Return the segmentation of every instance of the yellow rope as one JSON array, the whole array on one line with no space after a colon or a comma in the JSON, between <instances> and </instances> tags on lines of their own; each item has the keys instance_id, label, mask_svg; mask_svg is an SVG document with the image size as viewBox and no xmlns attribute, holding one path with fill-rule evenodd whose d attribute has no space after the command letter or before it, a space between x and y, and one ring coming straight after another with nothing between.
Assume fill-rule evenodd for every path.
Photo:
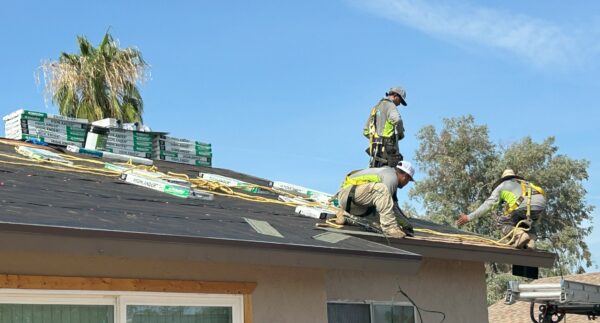
<instances>
[{"instance_id":1,"label":"yellow rope","mask_svg":"<svg viewBox=\"0 0 600 323\"><path fill-rule=\"evenodd\" d=\"M116 175L105 174L89 171L74 169L66 169L53 166L50 166L38 164L31 164L20 162L13 162L0 160L0 163L13 165L24 166L36 167L53 170L58 171L69 171L77 173L85 173L89 174L105 176L113 177Z\"/></svg>"},{"instance_id":2,"label":"yellow rope","mask_svg":"<svg viewBox=\"0 0 600 323\"><path fill-rule=\"evenodd\" d=\"M412 229L416 232L427 233L435 236L439 236L453 238L466 241L478 242L500 246L508 246L513 244L517 236L515 233L519 231L524 231L526 232L530 230L530 228L522 228L518 227L527 220L521 220L505 235L501 238L497 240L490 238L467 234L446 233L424 228L418 228ZM331 227L338 229L343 228L343 225L338 225L332 219L324 221L323 226Z\"/></svg>"},{"instance_id":3,"label":"yellow rope","mask_svg":"<svg viewBox=\"0 0 600 323\"><path fill-rule=\"evenodd\" d=\"M287 202L268 198L260 196L247 194L240 192L235 191L230 187L220 183L206 180L200 178L190 179L188 180L193 184L192 187L212 191L215 195L224 196L232 196L243 200L260 203L268 203L295 207L303 204L300 203L292 202ZM306 204L312 206L321 205L316 203L307 201Z\"/></svg>"},{"instance_id":4,"label":"yellow rope","mask_svg":"<svg viewBox=\"0 0 600 323\"><path fill-rule=\"evenodd\" d=\"M244 186L236 187L237 189L252 188L259 188L259 189L290 197L303 199L303 203L295 202L287 202L255 195L246 194L241 192L235 191L230 187L220 183L199 178L191 178L186 174L168 172L168 174L159 177L164 179L173 178L177 178L187 180L195 188L211 191L214 195L237 198L242 200L259 203L267 203L294 207L303 205L326 208L335 212L339 209L330 205L326 206L316 202L309 201L300 196L285 192L261 185L251 184ZM100 168L95 168L78 165L67 165L58 161L42 160L21 157L0 152L0 156L28 162L13 162L0 160L0 163L32 167L38 167L51 170L64 172L64 171L97 175L112 177L119 176L122 172ZM420 228L414 229L414 231L433 235L458 239L468 241L479 242L501 246L506 246L512 244L515 237L514 233L518 230L528 231L529 229L518 228L522 221L521 221L507 234L499 240L477 236L462 234L445 233L429 229ZM116 163L134 169L140 169L145 171L158 173L158 169L156 166L134 165L131 160L126 163ZM57 154L68 160L104 165L105 162L63 154ZM14 146L18 146L20 144L0 139L0 143L3 143ZM41 163L47 163L61 166L60 167L45 165ZM334 222L326 221L328 225L333 227ZM335 225L336 229L344 226ZM32 161L36 163L29 163Z\"/></svg>"},{"instance_id":5,"label":"yellow rope","mask_svg":"<svg viewBox=\"0 0 600 323\"><path fill-rule=\"evenodd\" d=\"M34 161L38 163L47 163L52 164L59 165L65 168L77 170L80 170L80 172L86 172L94 174L107 175L105 174L114 175L118 175L121 174L115 171L106 169L94 168L83 166L73 164L73 165L66 164L62 162L58 161L49 160L43 159L30 158L18 157L18 156L1 153L0 152L0 156L3 156L19 160L28 161ZM62 154L57 154L60 156L67 156ZM59 170L64 170L62 169L56 169Z\"/></svg>"},{"instance_id":6,"label":"yellow rope","mask_svg":"<svg viewBox=\"0 0 600 323\"><path fill-rule=\"evenodd\" d=\"M526 232L530 230L530 228L521 228L520 225L527 221L525 220L521 220L504 236L497 240L492 239L479 236L468 235L462 234L452 234L440 232L428 229L415 229L415 231L420 232L432 234L434 235L451 237L477 242L483 242L501 246L508 246L513 244L517 236L516 233L519 231L524 231Z\"/></svg>"},{"instance_id":7,"label":"yellow rope","mask_svg":"<svg viewBox=\"0 0 600 323\"><path fill-rule=\"evenodd\" d=\"M432 235L448 237L455 238L462 240L487 243L496 245L501 246L506 246L511 245L514 241L515 237L514 233L518 230L526 231L529 229L518 228L516 225L510 232L500 239L496 240L489 238L478 236L463 234L458 234L446 233L433 230L420 228L414 229L414 231L424 233L432 234ZM506 242L502 242L507 239L510 239Z\"/></svg>"}]
</instances>

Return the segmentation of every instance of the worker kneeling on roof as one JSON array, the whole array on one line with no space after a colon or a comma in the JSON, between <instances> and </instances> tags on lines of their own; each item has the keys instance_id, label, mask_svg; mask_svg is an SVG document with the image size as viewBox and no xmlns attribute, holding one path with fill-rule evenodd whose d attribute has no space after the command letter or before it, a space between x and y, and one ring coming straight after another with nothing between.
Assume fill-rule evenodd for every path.
<instances>
[{"instance_id":1,"label":"worker kneeling on roof","mask_svg":"<svg viewBox=\"0 0 600 323\"><path fill-rule=\"evenodd\" d=\"M495 187L490 196L486 201L473 212L468 215L461 214L457 221L457 225L461 226L470 221L486 213L496 207L503 205L504 207L503 216L499 217L498 221L503 227L504 234L514 233L509 243L517 248L527 249L531 249L535 248L535 241L537 237L534 230L534 225L541 217L545 210L546 204L546 199L545 194L542 188L527 181L522 177L515 175L514 171L510 169L506 169L499 180L495 183Z\"/></svg>"},{"instance_id":2,"label":"worker kneeling on roof","mask_svg":"<svg viewBox=\"0 0 600 323\"><path fill-rule=\"evenodd\" d=\"M373 217L372 225L376 227L380 226L386 236L397 238L404 238L407 233L412 235L412 226L402 213L397 204L396 190L403 187L413 180L414 168L408 161L401 161L394 167L385 166L378 168L369 168L352 172L347 175L337 195L341 210L336 216L336 224L344 224L343 210L357 217Z\"/></svg>"}]
</instances>

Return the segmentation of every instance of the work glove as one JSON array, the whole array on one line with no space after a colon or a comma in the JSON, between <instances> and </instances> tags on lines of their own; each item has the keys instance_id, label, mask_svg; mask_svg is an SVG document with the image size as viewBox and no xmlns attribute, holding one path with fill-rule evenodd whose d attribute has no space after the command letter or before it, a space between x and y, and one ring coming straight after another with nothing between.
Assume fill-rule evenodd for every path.
<instances>
[{"instance_id":1,"label":"work glove","mask_svg":"<svg viewBox=\"0 0 600 323\"><path fill-rule=\"evenodd\" d=\"M396 217L396 220L398 224L402 229L407 236L414 237L414 230L412 225L401 209L399 207L397 203L394 203L394 205L393 210Z\"/></svg>"},{"instance_id":2,"label":"work glove","mask_svg":"<svg viewBox=\"0 0 600 323\"><path fill-rule=\"evenodd\" d=\"M414 230L412 226L412 225L408 224L410 225L406 227L402 227L402 230L407 236L414 237Z\"/></svg>"}]
</instances>

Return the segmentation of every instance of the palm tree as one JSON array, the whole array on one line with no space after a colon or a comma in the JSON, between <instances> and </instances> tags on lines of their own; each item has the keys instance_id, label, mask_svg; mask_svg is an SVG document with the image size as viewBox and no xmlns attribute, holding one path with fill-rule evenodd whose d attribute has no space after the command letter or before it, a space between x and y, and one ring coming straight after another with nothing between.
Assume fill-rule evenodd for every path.
<instances>
[{"instance_id":1,"label":"palm tree","mask_svg":"<svg viewBox=\"0 0 600 323\"><path fill-rule=\"evenodd\" d=\"M78 36L79 54L61 53L59 60L43 63L40 68L44 77L46 98L51 97L53 103L57 105L61 115L82 118L86 118L91 121L107 118L114 118L127 122L142 122L143 102L136 83L145 81L149 67L143 59L140 51L135 48L129 48L121 49L108 31L98 47L94 48L85 36Z\"/></svg>"}]
</instances>

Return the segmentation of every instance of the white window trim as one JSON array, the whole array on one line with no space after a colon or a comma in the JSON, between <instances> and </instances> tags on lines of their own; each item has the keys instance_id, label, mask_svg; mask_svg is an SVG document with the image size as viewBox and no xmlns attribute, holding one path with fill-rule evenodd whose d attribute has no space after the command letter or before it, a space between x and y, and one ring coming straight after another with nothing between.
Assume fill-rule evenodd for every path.
<instances>
[{"instance_id":1,"label":"white window trim","mask_svg":"<svg viewBox=\"0 0 600 323\"><path fill-rule=\"evenodd\" d=\"M243 295L223 294L183 293L141 292L99 291L57 290L48 290L0 289L0 304L40 304L63 305L110 305L114 307L114 323L126 323L126 305L174 306L219 306L232 308L232 323L243 323L244 319Z\"/></svg>"},{"instance_id":2,"label":"white window trim","mask_svg":"<svg viewBox=\"0 0 600 323\"><path fill-rule=\"evenodd\" d=\"M412 303L405 301L396 301L392 302L388 301L375 301L371 300L359 301L334 300L328 300L327 303L346 304L369 305L369 308L371 319L373 318L373 305L386 305L405 306L409 306L413 308L414 317L415 319L415 323L420 323L416 307Z\"/></svg>"}]
</instances>

